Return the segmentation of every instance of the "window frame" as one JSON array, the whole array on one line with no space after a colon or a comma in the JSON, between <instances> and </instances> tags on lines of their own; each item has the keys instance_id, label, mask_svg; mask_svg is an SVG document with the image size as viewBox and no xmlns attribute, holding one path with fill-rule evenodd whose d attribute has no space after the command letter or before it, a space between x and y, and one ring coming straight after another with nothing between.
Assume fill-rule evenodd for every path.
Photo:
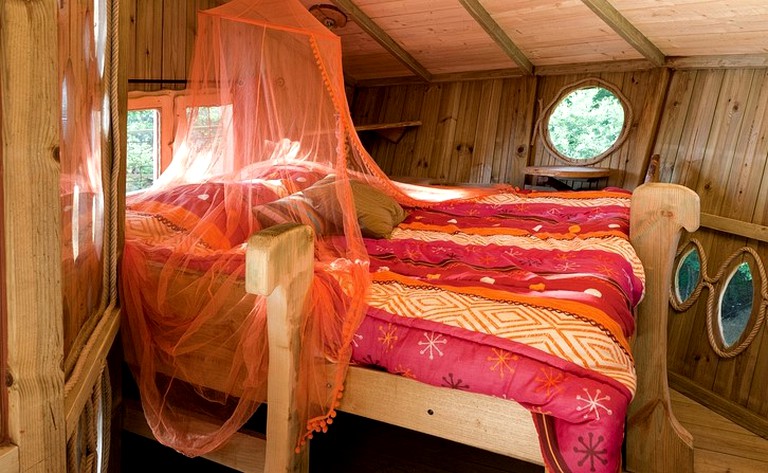
<instances>
[{"instance_id":1,"label":"window frame","mask_svg":"<svg viewBox=\"0 0 768 473\"><path fill-rule=\"evenodd\" d=\"M189 125L187 121L187 108L200 107L211 107L232 105L232 100L222 100L221 95L212 91L208 94L196 94L194 99L188 90L163 90L154 92L138 91L128 91L127 110L132 111L153 109L158 111L159 123L159 148L160 154L156 172L159 177L170 165L177 149L175 137L185 133Z\"/></svg>"},{"instance_id":2,"label":"window frame","mask_svg":"<svg viewBox=\"0 0 768 473\"><path fill-rule=\"evenodd\" d=\"M159 160L156 164L157 177L167 168L171 161L173 156L173 146L176 129L173 117L173 95L165 91L160 92L129 92L127 111L154 110L158 110L159 131L158 137L159 145Z\"/></svg>"},{"instance_id":3,"label":"window frame","mask_svg":"<svg viewBox=\"0 0 768 473\"><path fill-rule=\"evenodd\" d=\"M591 77L570 84L562 88L556 95L554 100L543 110L535 130L539 135L544 146L554 157L570 165L581 166L588 166L601 162L622 146L628 137L633 121L633 112L630 102L618 87L606 81L596 77ZM568 157L562 153L554 146L549 133L549 122L552 115L560 103L574 91L594 87L600 87L606 89L618 98L624 110L624 122L620 133L615 142L603 152L589 159L580 159Z\"/></svg>"}]
</instances>

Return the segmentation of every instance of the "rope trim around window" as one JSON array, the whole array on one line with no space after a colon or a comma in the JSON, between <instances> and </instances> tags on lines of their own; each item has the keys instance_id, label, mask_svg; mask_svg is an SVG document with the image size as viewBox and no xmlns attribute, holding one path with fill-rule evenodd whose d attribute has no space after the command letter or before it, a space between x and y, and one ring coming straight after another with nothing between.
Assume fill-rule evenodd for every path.
<instances>
[{"instance_id":1,"label":"rope trim around window","mask_svg":"<svg viewBox=\"0 0 768 473\"><path fill-rule=\"evenodd\" d=\"M676 256L675 274L679 265L681 257L693 246L694 250L698 252L700 261L700 277L695 289L685 301L680 301L675 286L675 276L670 291L670 304L675 311L682 312L688 310L699 298L705 286L709 290L706 308L706 325L708 338L711 348L719 357L728 359L737 356L750 346L765 322L766 306L768 306L768 282L766 278L766 271L761 258L753 248L745 246L735 251L721 264L719 269L714 276L709 276L707 255L700 241L693 238L679 249ZM749 318L753 321L751 328L745 337L743 333L738 344L730 347L726 347L721 337L715 335L717 323L718 303L725 288L722 282L728 269L728 276L733 271L732 267L734 260L746 253L751 256L758 270L760 282L759 293L753 300L753 306ZM755 307L758 311L755 316Z\"/></svg>"}]
</instances>

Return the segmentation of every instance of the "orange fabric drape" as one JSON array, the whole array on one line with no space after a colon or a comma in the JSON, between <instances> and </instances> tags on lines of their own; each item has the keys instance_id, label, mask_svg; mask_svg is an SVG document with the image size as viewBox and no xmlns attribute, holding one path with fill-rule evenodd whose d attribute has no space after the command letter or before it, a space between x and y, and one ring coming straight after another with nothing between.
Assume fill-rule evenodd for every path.
<instances>
[{"instance_id":1,"label":"orange fabric drape","mask_svg":"<svg viewBox=\"0 0 768 473\"><path fill-rule=\"evenodd\" d=\"M323 26L297 0L235 0L198 15L198 35L190 77L190 107L180 119L173 162L152 189L127 199L126 243L122 267L122 298L126 314L123 330L124 347L140 389L145 414L156 437L184 454L199 455L218 447L245 423L265 397L267 356L264 301L243 291L243 253L247 237L266 225L257 218L254 207L281 202L269 211L286 219L313 225L317 229L315 277L303 322L299 413L308 428L299 445L313 432L326 429L342 391L354 334L363 317L370 280L367 257L355 211L350 179L366 182L405 204L424 204L423 199L442 200L462 194L390 183L362 146L352 124L345 95L339 38ZM304 205L296 193L333 174L322 216ZM201 356L216 356L226 372L215 373L219 389L213 389L199 369ZM185 411L207 412L221 420L208 431L192 428ZM334 371L327 380L325 366L329 357L336 362Z\"/></svg>"}]
</instances>

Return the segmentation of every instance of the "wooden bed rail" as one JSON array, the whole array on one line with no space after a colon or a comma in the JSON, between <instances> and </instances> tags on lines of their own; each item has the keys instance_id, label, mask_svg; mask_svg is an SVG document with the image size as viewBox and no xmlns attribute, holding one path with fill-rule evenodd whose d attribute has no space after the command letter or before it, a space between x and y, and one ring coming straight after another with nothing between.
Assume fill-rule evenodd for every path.
<instances>
[{"instance_id":1,"label":"wooden bed rail","mask_svg":"<svg viewBox=\"0 0 768 473\"><path fill-rule=\"evenodd\" d=\"M268 473L299 472L308 472L308 446L299 455L293 452L302 426L296 420L296 414L293 409L297 382L301 319L302 309L312 281L314 261L313 231L307 226L296 224L283 224L262 231L250 237L246 254L246 290L251 293L267 296L267 326L269 341L268 404L266 460L264 471Z\"/></svg>"},{"instance_id":2,"label":"wooden bed rail","mask_svg":"<svg viewBox=\"0 0 768 473\"><path fill-rule=\"evenodd\" d=\"M699 227L699 197L694 191L680 185L659 183L648 183L637 188L633 193L631 211L631 241L646 270L646 297L638 308L636 319L636 336L633 347L638 381L636 396L629 407L627 426L627 470L633 472L693 472L693 441L691 435L679 424L672 411L667 378L667 320L669 308L669 294L675 254L682 229L692 232Z\"/></svg>"}]
</instances>

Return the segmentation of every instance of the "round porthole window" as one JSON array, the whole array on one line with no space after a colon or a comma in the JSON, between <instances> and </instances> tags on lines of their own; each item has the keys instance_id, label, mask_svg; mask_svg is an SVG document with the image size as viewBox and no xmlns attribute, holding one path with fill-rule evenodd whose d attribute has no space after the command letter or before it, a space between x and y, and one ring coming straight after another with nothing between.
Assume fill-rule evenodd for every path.
<instances>
[{"instance_id":1,"label":"round porthole window","mask_svg":"<svg viewBox=\"0 0 768 473\"><path fill-rule=\"evenodd\" d=\"M751 266L746 262L741 262L732 272L725 283L720 299L719 322L722 339L725 348L729 348L739 341L747 328L753 309L754 287Z\"/></svg>"},{"instance_id":2,"label":"round porthole window","mask_svg":"<svg viewBox=\"0 0 768 473\"><path fill-rule=\"evenodd\" d=\"M582 165L593 164L600 161L621 145L626 138L631 117L631 111L624 96L606 82L595 79L591 79L576 84L564 90L547 110L544 121L540 129L544 137L545 145L550 152L568 163Z\"/></svg>"}]
</instances>

